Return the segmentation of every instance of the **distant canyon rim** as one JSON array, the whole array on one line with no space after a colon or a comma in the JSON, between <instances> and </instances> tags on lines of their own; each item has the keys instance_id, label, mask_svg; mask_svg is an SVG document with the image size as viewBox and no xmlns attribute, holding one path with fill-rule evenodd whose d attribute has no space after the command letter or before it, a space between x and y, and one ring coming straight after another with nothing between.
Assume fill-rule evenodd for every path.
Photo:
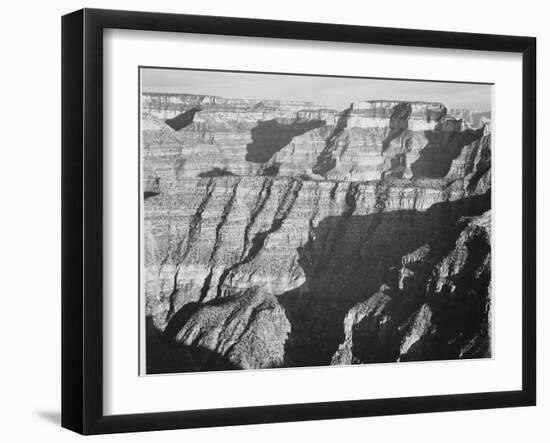
<instances>
[{"instance_id":1,"label":"distant canyon rim","mask_svg":"<svg viewBox=\"0 0 550 443\"><path fill-rule=\"evenodd\" d=\"M143 273L146 323L146 374L158 373L460 359L491 358L491 112L449 109L439 102L358 101L339 111L309 102L235 99L201 95L143 93L141 99L143 218Z\"/></svg>"}]
</instances>

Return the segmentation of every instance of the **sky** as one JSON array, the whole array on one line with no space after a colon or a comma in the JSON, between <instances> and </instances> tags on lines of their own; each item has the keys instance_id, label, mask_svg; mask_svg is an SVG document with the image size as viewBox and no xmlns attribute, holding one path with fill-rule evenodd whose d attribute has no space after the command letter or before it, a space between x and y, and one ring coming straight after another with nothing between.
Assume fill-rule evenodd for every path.
<instances>
[{"instance_id":1,"label":"sky","mask_svg":"<svg viewBox=\"0 0 550 443\"><path fill-rule=\"evenodd\" d=\"M490 111L492 107L492 85L478 84L362 78L351 78L229 72L174 69L143 68L141 72L142 92L181 93L221 96L227 98L266 99L310 101L337 109L348 107L350 103L365 100L394 100L440 102L449 108L454 108L484 111Z\"/></svg>"}]
</instances>

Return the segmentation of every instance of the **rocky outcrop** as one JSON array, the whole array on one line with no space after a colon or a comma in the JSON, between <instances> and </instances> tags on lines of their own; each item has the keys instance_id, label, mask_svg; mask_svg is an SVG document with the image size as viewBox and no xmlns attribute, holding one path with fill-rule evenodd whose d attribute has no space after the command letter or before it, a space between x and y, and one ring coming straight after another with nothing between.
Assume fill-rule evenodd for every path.
<instances>
[{"instance_id":1,"label":"rocky outcrop","mask_svg":"<svg viewBox=\"0 0 550 443\"><path fill-rule=\"evenodd\" d=\"M491 279L490 258L490 213L486 212L478 217L459 219L458 224L463 226L455 242L446 250L440 247L447 239L437 239L402 257L401 266L392 280L382 285L379 291L353 307L346 315L344 322L344 339L332 359L333 364L343 364L419 360L487 357L491 355L490 338L490 283Z\"/></svg>"},{"instance_id":2,"label":"rocky outcrop","mask_svg":"<svg viewBox=\"0 0 550 443\"><path fill-rule=\"evenodd\" d=\"M146 168L144 172L147 181L159 180L162 186L168 186L182 178L203 176L213 170L221 170L234 175L264 175L264 171L277 169L277 176L305 177L315 180L323 179L353 181L377 180L388 176L411 178L414 174L410 167L420 159L433 154L434 144L441 144L440 139L455 138L457 144L477 141L470 135L482 135L482 131L473 131L465 120L450 118L443 104L382 101L355 102L342 112L307 102L284 102L241 100L201 96L145 94L143 100L143 140ZM457 145L449 151L438 172L443 177L461 148ZM177 165L167 171L167 165Z\"/></svg>"},{"instance_id":3,"label":"rocky outcrop","mask_svg":"<svg viewBox=\"0 0 550 443\"><path fill-rule=\"evenodd\" d=\"M149 348L156 348L148 362L148 372L301 366L490 356L490 278L491 136L487 125L473 128L468 122L449 115L442 104L375 101L354 103L342 112L302 102L253 101L201 96L148 94L143 97L144 277Z\"/></svg>"},{"instance_id":4,"label":"rocky outcrop","mask_svg":"<svg viewBox=\"0 0 550 443\"><path fill-rule=\"evenodd\" d=\"M179 310L164 333L165 346L190 350L189 355L197 370L207 370L226 369L228 365L245 369L283 366L284 362L284 346L290 329L290 325L281 306L277 303L277 299L272 295L264 293L261 288L252 287L231 297L200 304L191 304Z\"/></svg>"},{"instance_id":5,"label":"rocky outcrop","mask_svg":"<svg viewBox=\"0 0 550 443\"><path fill-rule=\"evenodd\" d=\"M464 109L450 109L448 112L449 116L455 117L455 118L463 120L467 125L473 128L478 128L484 125L489 125L491 121L491 111L483 111Z\"/></svg>"},{"instance_id":6,"label":"rocky outcrop","mask_svg":"<svg viewBox=\"0 0 550 443\"><path fill-rule=\"evenodd\" d=\"M273 293L281 293L300 286L305 279L304 262L308 257L298 257L297 251L302 249L313 236L325 235L334 225L336 238L347 235L347 230L360 229L364 222L374 223L375 216L372 220L357 218L373 214L390 222L400 223L402 213L423 214L437 202L463 201L471 194L460 180L451 184L427 180L410 182L399 180L383 183L357 183L312 181L286 178L225 176L205 179L181 180L179 189L172 188L171 193L162 193L145 201L145 244L146 290L151 301L150 312L159 326L164 326L165 321L184 304L201 300L206 301L253 285L267 288ZM465 215L475 209L467 207L462 211ZM397 241L390 231L387 241ZM436 218L432 224L445 222Z\"/></svg>"}]
</instances>

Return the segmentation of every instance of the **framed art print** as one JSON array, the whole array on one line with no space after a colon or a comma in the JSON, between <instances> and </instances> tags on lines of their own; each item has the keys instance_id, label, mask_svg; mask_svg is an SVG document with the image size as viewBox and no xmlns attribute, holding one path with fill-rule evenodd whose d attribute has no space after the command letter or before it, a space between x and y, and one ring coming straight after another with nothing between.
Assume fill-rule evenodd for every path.
<instances>
[{"instance_id":1,"label":"framed art print","mask_svg":"<svg viewBox=\"0 0 550 443\"><path fill-rule=\"evenodd\" d=\"M63 16L63 356L62 425L87 434L535 405L535 38L87 9Z\"/></svg>"}]
</instances>

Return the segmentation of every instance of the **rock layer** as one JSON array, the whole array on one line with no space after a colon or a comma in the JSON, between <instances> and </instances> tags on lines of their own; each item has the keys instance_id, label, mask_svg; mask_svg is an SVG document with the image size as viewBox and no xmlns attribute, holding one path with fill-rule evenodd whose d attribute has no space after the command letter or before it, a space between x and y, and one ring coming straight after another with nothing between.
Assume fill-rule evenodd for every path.
<instances>
[{"instance_id":1,"label":"rock layer","mask_svg":"<svg viewBox=\"0 0 550 443\"><path fill-rule=\"evenodd\" d=\"M491 137L488 123L450 117L442 104L375 101L354 103L342 112L304 102L252 101L203 96L150 94L143 97L144 279L148 333L148 372L159 372L363 363L490 356L490 245Z\"/></svg>"},{"instance_id":2,"label":"rock layer","mask_svg":"<svg viewBox=\"0 0 550 443\"><path fill-rule=\"evenodd\" d=\"M331 360L335 364L343 364L415 360L446 359L491 356L489 319L490 299L490 213L485 211L482 215L458 220L458 225L462 225L456 241L448 248L441 249L442 244L449 239L435 239L401 258L401 266L391 280L381 286L380 290L364 301L354 306L347 314L344 321L344 340Z\"/></svg>"}]
</instances>

